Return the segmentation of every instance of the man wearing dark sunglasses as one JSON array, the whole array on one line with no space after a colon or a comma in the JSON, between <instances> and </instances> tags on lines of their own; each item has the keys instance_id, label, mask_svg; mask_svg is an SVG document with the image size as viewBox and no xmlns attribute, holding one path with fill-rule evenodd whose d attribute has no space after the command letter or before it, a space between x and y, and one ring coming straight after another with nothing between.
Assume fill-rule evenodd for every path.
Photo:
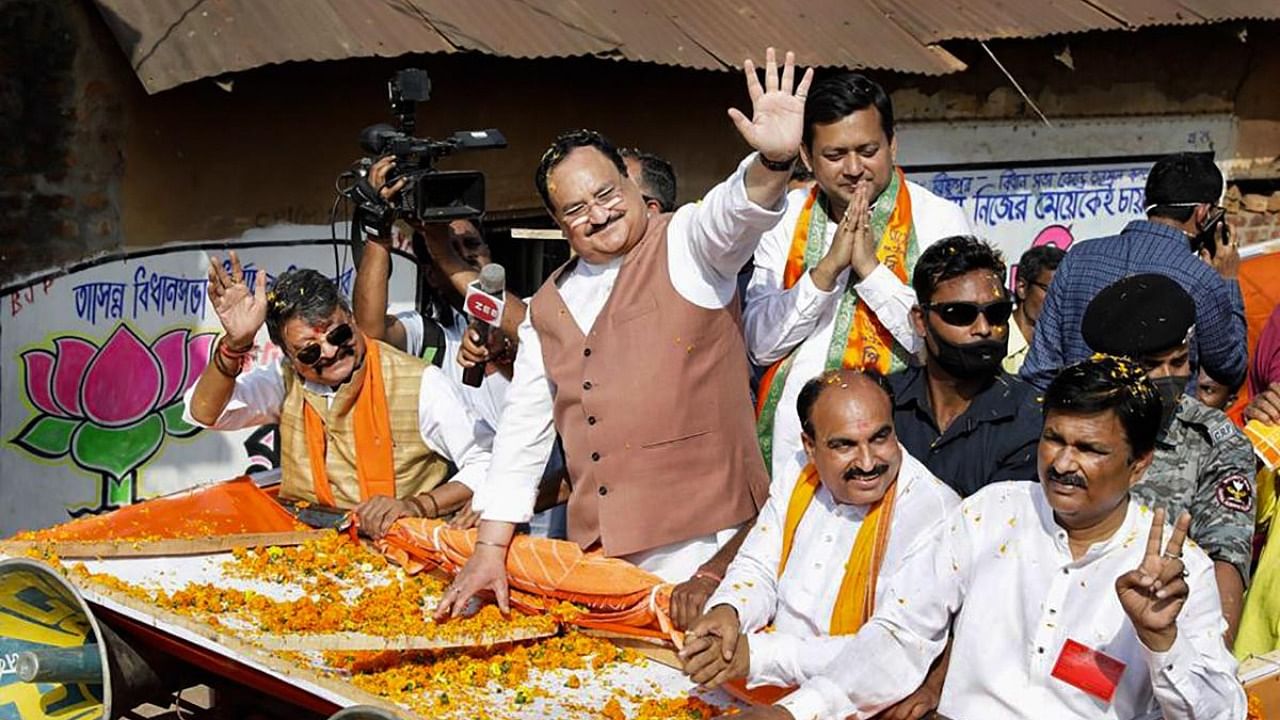
<instances>
[{"instance_id":1,"label":"man wearing dark sunglasses","mask_svg":"<svg viewBox=\"0 0 1280 720\"><path fill-rule=\"evenodd\" d=\"M1131 221L1119 235L1074 245L1057 270L1020 376L1039 388L1046 388L1059 369L1088 357L1091 351L1081 334L1082 319L1089 302L1104 288L1126 276L1156 272L1174 279L1196 301L1196 333L1191 349L1192 387L1202 363L1209 375L1225 385L1236 386L1244 381L1248 362L1243 300L1236 276L1239 264L1238 248L1216 209L1224 184L1222 174L1208 153L1179 153L1160 159L1149 173L1145 189L1147 219Z\"/></svg>"},{"instance_id":2,"label":"man wearing dark sunglasses","mask_svg":"<svg viewBox=\"0 0 1280 720\"><path fill-rule=\"evenodd\" d=\"M187 423L224 431L279 422L283 498L354 510L362 530L378 538L400 517L437 517L453 512L466 503L488 470L492 432L471 413L440 369L359 333L348 303L332 280L311 269L290 270L278 276L270 294L265 289L265 273L258 272L255 289L247 285L237 253L231 252L231 273L225 272L217 257L211 258L208 295L224 330L208 366L185 397ZM284 358L242 373L264 321L271 341L284 353ZM459 470L447 483L450 462Z\"/></svg>"},{"instance_id":3,"label":"man wearing dark sunglasses","mask_svg":"<svg viewBox=\"0 0 1280 720\"><path fill-rule=\"evenodd\" d=\"M1004 286L1005 266L998 252L986 243L967 235L938 240L921 255L911 279L918 301L911 314L915 331L923 340L927 353L924 367L913 366L888 377L895 391L895 421L900 440L908 451L964 498L990 483L1008 480L1033 480L1036 476L1036 447L1042 424L1041 411L1033 387L1003 372L1001 366L1006 354L1013 305Z\"/></svg>"}]
</instances>

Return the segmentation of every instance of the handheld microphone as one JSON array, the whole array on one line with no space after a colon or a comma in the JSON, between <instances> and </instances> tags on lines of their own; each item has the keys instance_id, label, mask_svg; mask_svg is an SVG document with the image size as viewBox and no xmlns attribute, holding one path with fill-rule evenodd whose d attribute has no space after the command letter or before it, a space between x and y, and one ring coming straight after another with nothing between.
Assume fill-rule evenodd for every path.
<instances>
[{"instance_id":1,"label":"handheld microphone","mask_svg":"<svg viewBox=\"0 0 1280 720\"><path fill-rule=\"evenodd\" d=\"M490 327L499 327L504 305L505 269L499 264L491 263L484 266L477 281L468 286L464 302L466 313L474 319L470 327L476 330L480 337L481 345L487 345ZM472 387L479 387L484 379L486 363L479 363L463 371L463 383Z\"/></svg>"}]
</instances>

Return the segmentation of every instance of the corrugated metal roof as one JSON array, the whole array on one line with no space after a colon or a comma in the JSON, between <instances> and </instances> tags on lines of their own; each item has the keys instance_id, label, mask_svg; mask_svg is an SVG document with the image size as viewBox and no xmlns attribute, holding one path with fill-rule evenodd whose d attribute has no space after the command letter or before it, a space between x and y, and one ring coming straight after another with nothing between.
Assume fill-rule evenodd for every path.
<instances>
[{"instance_id":1,"label":"corrugated metal roof","mask_svg":"<svg viewBox=\"0 0 1280 720\"><path fill-rule=\"evenodd\" d=\"M915 39L928 44L960 39L981 40L1008 38L1033 38L1059 34L1101 30L1135 29L1160 25L1199 24L1242 19L1280 19L1280 0L1037 0L1031 3L1024 0L871 0L879 11L899 22Z\"/></svg>"},{"instance_id":2,"label":"corrugated metal roof","mask_svg":"<svg viewBox=\"0 0 1280 720\"><path fill-rule=\"evenodd\" d=\"M140 80L151 94L194 80L286 61L327 60L375 56L392 57L410 53L452 52L455 47L419 15L412 4L401 0L354 2L347 0L193 0L140 0L95 0Z\"/></svg>"},{"instance_id":3,"label":"corrugated metal roof","mask_svg":"<svg viewBox=\"0 0 1280 720\"><path fill-rule=\"evenodd\" d=\"M770 46L796 51L798 63L805 66L866 67L935 75L963 70L964 64L940 48L929 47L915 39L866 0L810 0L804 3L780 0L652 0L690 37L728 67L738 67L748 56L759 60L763 48Z\"/></svg>"},{"instance_id":4,"label":"corrugated metal roof","mask_svg":"<svg viewBox=\"0 0 1280 720\"><path fill-rule=\"evenodd\" d=\"M954 39L977 39L1015 38L1073 32L1085 29L1115 29L1122 26L1114 19L1083 0L958 0L871 0L879 10L896 21L918 41L931 44Z\"/></svg>"},{"instance_id":5,"label":"corrugated metal roof","mask_svg":"<svg viewBox=\"0 0 1280 720\"><path fill-rule=\"evenodd\" d=\"M802 48L800 60L807 65L881 68L937 75L963 68L963 64L942 49L921 44L865 0L823 0L799 6L787 0L415 0L193 0L137 0L95 0L148 92L156 93L190 81L281 62L468 51L518 58L596 56L705 69L737 68L744 57L759 56L765 46Z\"/></svg>"},{"instance_id":6,"label":"corrugated metal roof","mask_svg":"<svg viewBox=\"0 0 1280 720\"><path fill-rule=\"evenodd\" d=\"M875 68L934 75L962 70L965 66L937 43L958 39L1028 38L1064 33L1244 19L1280 19L1280 0L835 0L541 0L95 0L148 92L154 93L199 79L281 62L468 51L518 58L594 56L706 69L729 69L770 46L795 49L802 65Z\"/></svg>"},{"instance_id":7,"label":"corrugated metal roof","mask_svg":"<svg viewBox=\"0 0 1280 720\"><path fill-rule=\"evenodd\" d=\"M723 69L717 59L683 36L680 29L657 8L626 0L521 0L468 0L464 2L411 0L440 32L459 49L517 58L593 56L645 61L703 69Z\"/></svg>"}]
</instances>

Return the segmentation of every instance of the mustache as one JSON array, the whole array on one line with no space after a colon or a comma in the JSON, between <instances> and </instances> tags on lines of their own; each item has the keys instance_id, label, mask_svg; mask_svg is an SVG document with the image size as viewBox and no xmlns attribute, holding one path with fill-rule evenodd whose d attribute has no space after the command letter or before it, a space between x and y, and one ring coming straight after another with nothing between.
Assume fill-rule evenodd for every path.
<instances>
[{"instance_id":1,"label":"mustache","mask_svg":"<svg viewBox=\"0 0 1280 720\"><path fill-rule=\"evenodd\" d=\"M1069 474L1060 473L1051 467L1046 469L1046 475L1050 481L1057 482L1065 485L1083 488L1087 488L1087 482L1084 477L1077 473L1067 473Z\"/></svg>"},{"instance_id":2,"label":"mustache","mask_svg":"<svg viewBox=\"0 0 1280 720\"><path fill-rule=\"evenodd\" d=\"M341 346L331 359L322 361L312 366L315 371L322 371L332 365L349 356L353 356L355 352L354 344L349 344Z\"/></svg>"},{"instance_id":3,"label":"mustache","mask_svg":"<svg viewBox=\"0 0 1280 720\"><path fill-rule=\"evenodd\" d=\"M879 477L889 471L889 465L885 463L881 463L868 470L863 470L853 467L846 469L841 478L846 481L857 480L867 480Z\"/></svg>"},{"instance_id":4,"label":"mustache","mask_svg":"<svg viewBox=\"0 0 1280 720\"><path fill-rule=\"evenodd\" d=\"M606 221L600 224L591 224L585 234L589 237L606 229L626 215L626 210L620 210L611 213Z\"/></svg>"}]
</instances>

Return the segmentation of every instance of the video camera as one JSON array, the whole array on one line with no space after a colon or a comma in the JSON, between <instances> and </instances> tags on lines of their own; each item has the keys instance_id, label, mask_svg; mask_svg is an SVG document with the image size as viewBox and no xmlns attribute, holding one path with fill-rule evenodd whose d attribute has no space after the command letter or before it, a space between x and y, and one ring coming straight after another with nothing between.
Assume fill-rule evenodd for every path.
<instances>
[{"instance_id":1,"label":"video camera","mask_svg":"<svg viewBox=\"0 0 1280 720\"><path fill-rule=\"evenodd\" d=\"M378 124L365 128L360 134L360 144L368 156L359 161L355 169L343 174L339 181L339 192L354 202L370 225L388 227L398 216L426 222L440 222L479 217L485 210L485 187L483 174L477 171L442 171L435 168L435 161L461 150L495 149L508 147L505 137L496 129L461 131L444 140L415 137L417 103L430 100L431 82L425 69L408 69L397 72L388 82L388 94L396 125ZM369 170L375 160L387 156L395 156L396 165L385 182L389 186L403 177L408 183L391 203L383 200L368 179Z\"/></svg>"}]
</instances>

